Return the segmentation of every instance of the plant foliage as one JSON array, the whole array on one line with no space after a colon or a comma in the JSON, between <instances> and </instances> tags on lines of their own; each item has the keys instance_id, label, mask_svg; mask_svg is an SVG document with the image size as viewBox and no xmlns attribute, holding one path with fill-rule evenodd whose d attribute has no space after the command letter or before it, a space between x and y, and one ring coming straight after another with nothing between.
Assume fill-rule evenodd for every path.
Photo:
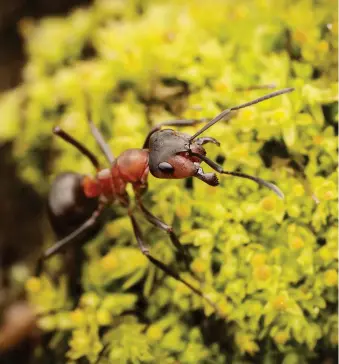
<instances>
[{"instance_id":1,"label":"plant foliage","mask_svg":"<svg viewBox=\"0 0 339 364\"><path fill-rule=\"evenodd\" d=\"M60 271L62 257L53 258L46 273L27 281L27 293L41 315L39 327L55 334L49 344L61 362L65 356L70 364L84 358L91 363L243 363L247 360L263 363L304 363L322 353L337 347L337 132L337 34L336 5L334 1L288 0L224 1L220 0L150 1L97 0L89 9L77 9L65 18L49 18L36 22L27 19L20 24L29 59L24 71L24 81L20 87L1 97L0 139L14 141L14 157L19 161L21 175L45 195L53 178L62 171L71 170L86 174L93 172L90 163L70 146L52 135L52 126L59 125L94 150L96 146L87 126L86 111L88 106L94 121L104 133L115 155L128 148L140 147L152 124L171 119L213 117L222 110L262 95L266 90L245 90L254 85L276 84L278 88L295 87L297 91L242 110L229 122L219 122L207 133L221 141L221 147L208 146L208 154L230 170L240 170L276 182L287 197L281 202L271 192L245 180L225 176L220 179L221 185L215 189L195 179L192 187L184 180L162 180L150 177L145 202L154 214L173 226L193 258L191 268L204 283L200 287L218 306L223 315L219 316L199 297L149 264L139 251L127 215L123 209L114 207L117 217L107 224L96 238L83 246L86 256L81 277L82 295L76 301L69 293L65 274L53 280L50 273ZM160 260L182 271L185 278L199 285L181 266L167 236L147 224L140 214L139 219L152 252ZM55 241L51 234L46 239L46 247ZM184 129L193 134L196 127Z\"/></svg>"}]
</instances>

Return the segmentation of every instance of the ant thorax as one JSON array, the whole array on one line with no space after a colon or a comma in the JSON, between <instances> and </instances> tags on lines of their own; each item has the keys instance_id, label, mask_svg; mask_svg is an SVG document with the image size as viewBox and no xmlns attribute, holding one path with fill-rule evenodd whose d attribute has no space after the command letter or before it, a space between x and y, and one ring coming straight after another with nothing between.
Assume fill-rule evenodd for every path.
<instances>
[{"instance_id":1,"label":"ant thorax","mask_svg":"<svg viewBox=\"0 0 339 364\"><path fill-rule=\"evenodd\" d=\"M113 200L117 197L125 195L126 187L128 183L144 185L146 183L149 171L148 164L148 151L143 149L128 149L121 154L117 159L115 159L111 167L99 170L95 178L85 176L82 183L85 195L90 198L101 195L105 197L109 200Z\"/></svg>"}]
</instances>

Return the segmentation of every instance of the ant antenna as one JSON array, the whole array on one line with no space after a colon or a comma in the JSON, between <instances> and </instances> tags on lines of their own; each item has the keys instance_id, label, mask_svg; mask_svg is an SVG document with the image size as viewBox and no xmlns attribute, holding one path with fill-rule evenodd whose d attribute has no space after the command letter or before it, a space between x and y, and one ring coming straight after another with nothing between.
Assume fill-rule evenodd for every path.
<instances>
[{"instance_id":1,"label":"ant antenna","mask_svg":"<svg viewBox=\"0 0 339 364\"><path fill-rule=\"evenodd\" d=\"M256 99L246 103L227 109L223 111L208 123L196 133L189 139L189 143L190 143L198 136L206 130L232 112L261 102L280 95L294 91L294 88L284 88L284 89L273 92Z\"/></svg>"}]
</instances>

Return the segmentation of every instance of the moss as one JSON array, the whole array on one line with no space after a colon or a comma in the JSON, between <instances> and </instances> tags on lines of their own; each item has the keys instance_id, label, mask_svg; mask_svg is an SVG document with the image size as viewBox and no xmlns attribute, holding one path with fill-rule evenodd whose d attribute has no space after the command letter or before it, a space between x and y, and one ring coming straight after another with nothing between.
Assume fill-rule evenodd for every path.
<instances>
[{"instance_id":1,"label":"moss","mask_svg":"<svg viewBox=\"0 0 339 364\"><path fill-rule=\"evenodd\" d=\"M337 346L337 230L337 153L336 125L337 119L337 22L334 2L302 0L296 1L198 1L119 1L97 0L91 8L78 10L64 18L48 18L36 23L26 21L20 24L29 58L21 87L1 97L0 139L14 141L14 157L19 161L22 176L34 185L41 194L46 194L54 176L65 169L90 174L91 166L77 151L51 135L53 125L60 125L95 150L86 120L86 105L90 107L94 122L102 129L115 156L127 148L140 147L151 125L167 119L212 117L228 106L254 99L266 91L250 89L255 85L275 84L280 88L294 86L296 91L239 112L229 123L218 122L208 133L221 141L221 147L208 146L210 158L222 160L229 170L239 169L276 182L287 196L283 202L277 200L270 191L258 188L253 182L224 176L220 179L221 185L215 189L196 180L190 188L186 181L150 179L145 201L153 213L174 227L193 257L192 270L204 283L201 288L217 303L226 318L218 318L211 308L197 296L150 266L137 249L128 218L120 208L117 218L105 226L101 234L83 247L86 253L81 280L82 292L79 301L68 295L64 276L55 283L46 275L31 279L27 284L28 294L43 315L39 326L55 332L59 340L68 341L68 352L58 352L61 358L68 357L72 362L83 356L91 363L206 363L243 362L251 355L257 363L272 356L287 363L307 362L309 358ZM181 268L166 235L150 227L139 218L153 254L166 263ZM54 257L48 271L59 271L60 263ZM188 272L183 275L197 284Z\"/></svg>"}]
</instances>

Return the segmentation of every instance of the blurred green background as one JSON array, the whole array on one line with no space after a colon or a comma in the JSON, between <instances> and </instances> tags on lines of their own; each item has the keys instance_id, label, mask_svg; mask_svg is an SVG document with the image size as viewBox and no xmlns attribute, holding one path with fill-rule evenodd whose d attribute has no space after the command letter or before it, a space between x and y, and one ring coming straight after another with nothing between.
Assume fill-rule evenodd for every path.
<instances>
[{"instance_id":1,"label":"blurred green background","mask_svg":"<svg viewBox=\"0 0 339 364\"><path fill-rule=\"evenodd\" d=\"M20 81L18 86L2 94L0 99L1 205L0 212L2 272L1 303L4 312L19 299L27 299L39 315L34 335L28 330L24 343L2 355L6 362L13 362L15 357L34 363L312 363L335 363L338 344L337 305L337 131L337 43L338 39L337 4L333 1L278 1L262 0L246 1L152 0L138 1L96 0L86 8L75 8L66 15L35 19L33 9L15 18L15 26L23 39L25 58L13 51L17 65L24 64L21 75L5 56L2 62L8 76L2 87L7 88ZM73 148L52 135L52 126L59 125L82 141L104 161L89 131L86 118L87 106L116 156L128 148L140 148L151 126L161 121L182 118L212 118L224 109L253 99L270 91L251 88L275 83L277 88L296 87L294 92L243 110L228 122L219 122L206 133L222 142L220 147L207 146L208 155L229 170L239 170L275 182L286 195L284 201L250 181L224 176L216 189L196 180L161 180L151 176L144 203L155 215L172 225L192 256L191 268L204 284L200 284L185 269L165 234L155 229L137 215L152 254L181 273L215 302L223 315L219 315L197 296L149 264L139 251L125 210L114 206L109 221L94 240L50 260L41 275L33 277L36 262L41 252L56 241L43 211L50 184L58 173L70 170L85 174L94 174L91 164ZM192 127L184 130L192 135L198 128ZM8 49L20 44L13 40Z\"/></svg>"}]
</instances>

